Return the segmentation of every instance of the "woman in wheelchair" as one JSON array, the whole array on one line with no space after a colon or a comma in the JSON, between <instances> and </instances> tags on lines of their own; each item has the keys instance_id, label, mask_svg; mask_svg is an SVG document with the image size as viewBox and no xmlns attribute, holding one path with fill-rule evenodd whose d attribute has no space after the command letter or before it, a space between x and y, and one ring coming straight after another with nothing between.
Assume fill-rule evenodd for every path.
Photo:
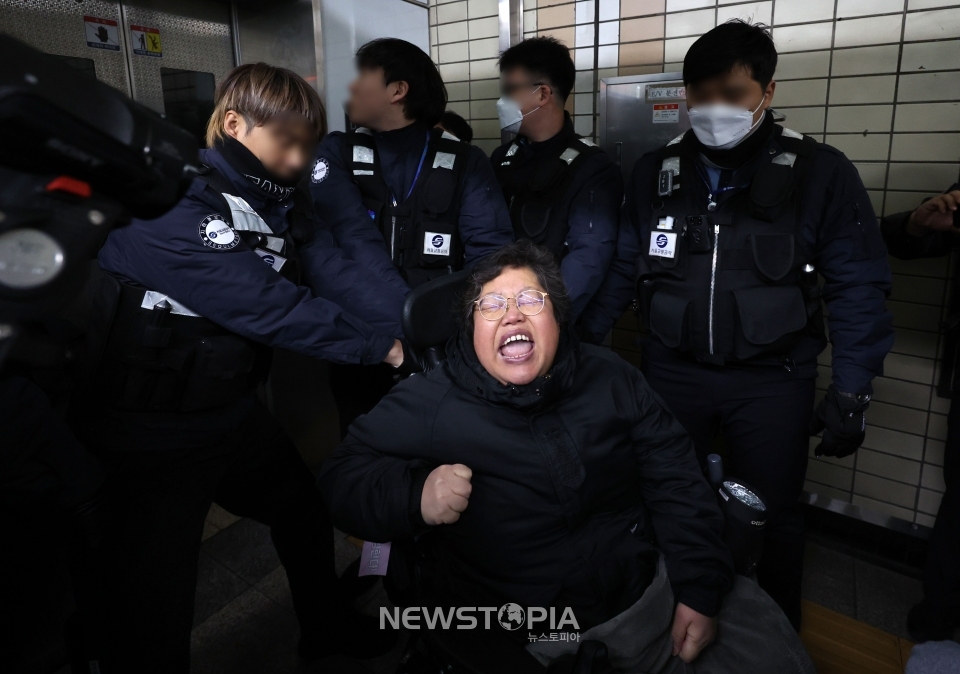
<instances>
[{"instance_id":1,"label":"woman in wheelchair","mask_svg":"<svg viewBox=\"0 0 960 674\"><path fill-rule=\"evenodd\" d=\"M579 344L568 325L569 305L560 272L551 254L528 242L517 242L478 263L471 274L460 314L460 332L447 344L447 358L440 367L402 382L370 413L354 422L345 441L325 462L318 481L336 526L364 540L380 542L418 539L422 583L418 601L426 607L496 607L517 603L532 621L537 606L576 618L561 631L605 643L613 669L626 672L736 672L788 674L815 670L780 608L755 583L734 574L730 555L721 540L722 519L716 500L697 463L690 439L638 371L607 349ZM539 639L551 629L547 621L512 630L500 626L496 611L485 630L482 614L475 630L448 630L467 651L513 653L540 668L579 647L576 637Z\"/></svg>"}]
</instances>

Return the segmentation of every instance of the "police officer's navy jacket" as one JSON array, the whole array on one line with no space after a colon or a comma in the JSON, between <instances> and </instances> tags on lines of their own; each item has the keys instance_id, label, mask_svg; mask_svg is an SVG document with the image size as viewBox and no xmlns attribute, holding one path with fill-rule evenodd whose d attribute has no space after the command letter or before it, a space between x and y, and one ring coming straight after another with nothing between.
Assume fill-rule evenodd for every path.
<instances>
[{"instance_id":1,"label":"police officer's navy jacket","mask_svg":"<svg viewBox=\"0 0 960 674\"><path fill-rule=\"evenodd\" d=\"M380 363L402 332L399 324L404 295L399 279L392 285L371 276L363 267L347 258L336 245L329 230L319 223L313 228L311 241L297 248L303 286L295 284L277 272L281 257L266 244L258 253L245 242L235 228L266 226L265 239L282 238L288 229L287 212L294 206L290 188L265 190L233 168L215 148L201 152L201 162L218 171L236 190L226 199L202 179L195 179L182 201L164 216L150 221L134 220L129 226L112 231L99 255L100 265L106 271L151 293L152 305L165 297L174 303L174 313L195 313L238 335L260 343L343 363Z\"/></svg>"},{"instance_id":2,"label":"police officer's navy jacket","mask_svg":"<svg viewBox=\"0 0 960 674\"><path fill-rule=\"evenodd\" d=\"M507 601L526 606L572 607L581 628L605 621L636 602L655 575L658 553L663 554L677 600L704 614L715 615L733 577L732 561L721 540L722 519L715 499L698 466L690 438L637 371L603 347L577 344L564 334L551 372L522 387L499 384L479 363L470 337L454 337L447 349L452 354L441 367L399 383L372 412L353 423L349 435L325 462L318 483L336 527L369 541L393 541L416 535L427 556L422 576L429 590L448 606L500 606ZM465 463L472 471L470 503L455 524L426 526L419 509L425 477L439 465Z\"/></svg>"},{"instance_id":3,"label":"police officer's navy jacket","mask_svg":"<svg viewBox=\"0 0 960 674\"><path fill-rule=\"evenodd\" d=\"M486 157L479 148L461 143L439 129L431 129L420 123L413 123L405 127L385 132L358 130L353 137L340 132L330 133L321 143L311 176L310 186L318 214L329 224L340 247L374 275L391 282L397 278L392 266L400 267L414 285L429 276L460 268L513 241L513 231L500 191ZM454 202L448 208L454 222L444 222L444 212L430 214L424 206L424 191L435 186L437 179L447 177L444 172L457 176L457 184L452 186ZM374 178L385 189L383 195L364 194L366 178ZM387 259L370 257L367 252L372 244L387 252ZM397 213L396 227L406 227L391 238L392 213ZM436 148L441 137L448 148Z\"/></svg>"},{"instance_id":4,"label":"police officer's navy jacket","mask_svg":"<svg viewBox=\"0 0 960 674\"><path fill-rule=\"evenodd\" d=\"M558 259L575 316L579 316L595 296L615 256L620 208L623 196L622 179L618 168L606 153L576 134L569 115L565 115L564 127L557 135L543 142L533 142L522 136L494 150L490 160L501 184L517 237L530 239L550 249Z\"/></svg>"},{"instance_id":5,"label":"police officer's navy jacket","mask_svg":"<svg viewBox=\"0 0 960 674\"><path fill-rule=\"evenodd\" d=\"M820 307L825 301L832 354L833 382L840 391L869 392L872 379L882 373L882 363L893 342L892 319L884 304L891 287L890 269L874 211L855 168L840 151L773 123L769 113L752 138L743 142L753 152L734 168L726 169L707 159L692 130L638 161L626 192L625 214L638 233L638 292L641 312L650 333L647 343L651 356L664 348L702 362L728 366L778 364L803 376L816 377L816 358L826 344Z\"/></svg>"}]
</instances>

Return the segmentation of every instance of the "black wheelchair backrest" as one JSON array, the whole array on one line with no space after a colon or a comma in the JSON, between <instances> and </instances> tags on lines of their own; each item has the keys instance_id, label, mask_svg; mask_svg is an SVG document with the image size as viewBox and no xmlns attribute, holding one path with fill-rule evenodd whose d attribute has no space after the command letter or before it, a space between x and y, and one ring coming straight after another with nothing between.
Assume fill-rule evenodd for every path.
<instances>
[{"instance_id":1,"label":"black wheelchair backrest","mask_svg":"<svg viewBox=\"0 0 960 674\"><path fill-rule=\"evenodd\" d=\"M407 297L402 310L402 328L409 347L416 353L427 368L435 367L444 356L444 347L449 338L455 334L458 327L458 313L459 301L469 276L469 270L463 270L434 279L413 289Z\"/></svg>"}]
</instances>

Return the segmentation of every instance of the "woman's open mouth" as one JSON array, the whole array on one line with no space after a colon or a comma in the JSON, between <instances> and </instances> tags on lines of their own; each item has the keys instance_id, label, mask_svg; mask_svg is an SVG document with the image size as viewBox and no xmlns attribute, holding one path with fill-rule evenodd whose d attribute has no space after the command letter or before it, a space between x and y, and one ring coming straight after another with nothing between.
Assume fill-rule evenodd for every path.
<instances>
[{"instance_id":1,"label":"woman's open mouth","mask_svg":"<svg viewBox=\"0 0 960 674\"><path fill-rule=\"evenodd\" d=\"M530 359L535 348L535 344L528 332L524 330L518 330L507 333L502 337L498 351L501 357L507 362L513 364L521 363Z\"/></svg>"}]
</instances>

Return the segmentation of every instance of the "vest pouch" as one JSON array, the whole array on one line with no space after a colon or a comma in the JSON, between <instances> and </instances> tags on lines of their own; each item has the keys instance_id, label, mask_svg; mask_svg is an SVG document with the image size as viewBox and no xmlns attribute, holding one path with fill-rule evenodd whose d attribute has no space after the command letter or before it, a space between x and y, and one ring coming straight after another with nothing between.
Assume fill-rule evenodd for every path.
<instances>
[{"instance_id":1,"label":"vest pouch","mask_svg":"<svg viewBox=\"0 0 960 674\"><path fill-rule=\"evenodd\" d=\"M737 306L739 329L734 332L733 356L740 361L762 354L781 354L790 349L806 326L808 320L802 291L797 285L763 286L739 289L733 292Z\"/></svg>"},{"instance_id":2,"label":"vest pouch","mask_svg":"<svg viewBox=\"0 0 960 674\"><path fill-rule=\"evenodd\" d=\"M689 339L689 331L687 327L687 317L690 300L662 291L654 292L650 301L647 319L647 327L651 334L658 338L667 348L686 350L686 343Z\"/></svg>"},{"instance_id":3,"label":"vest pouch","mask_svg":"<svg viewBox=\"0 0 960 674\"><path fill-rule=\"evenodd\" d=\"M245 339L234 335L205 336L197 340L191 365L187 371L179 409L184 412L190 412L229 406L250 393L255 387L253 373L257 363L258 349Z\"/></svg>"},{"instance_id":4,"label":"vest pouch","mask_svg":"<svg viewBox=\"0 0 960 674\"><path fill-rule=\"evenodd\" d=\"M750 234L750 244L756 269L762 277L770 281L777 282L785 278L794 267L795 257L795 237L790 233L771 233L757 234Z\"/></svg>"}]
</instances>

